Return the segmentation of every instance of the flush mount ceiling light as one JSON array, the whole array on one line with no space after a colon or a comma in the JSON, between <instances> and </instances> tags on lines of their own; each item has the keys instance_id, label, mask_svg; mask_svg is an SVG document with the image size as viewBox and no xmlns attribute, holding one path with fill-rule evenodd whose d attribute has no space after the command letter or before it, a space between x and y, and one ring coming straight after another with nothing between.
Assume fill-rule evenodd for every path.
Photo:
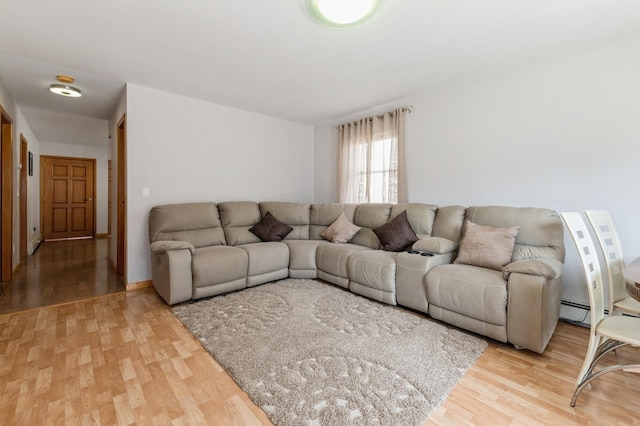
<instances>
[{"instance_id":1,"label":"flush mount ceiling light","mask_svg":"<svg viewBox=\"0 0 640 426\"><path fill-rule=\"evenodd\" d=\"M82 95L81 91L77 88L70 85L74 82L74 79L71 77L63 75L58 75L57 80L64 84L51 84L49 90L53 93L63 96L70 97L81 97Z\"/></svg>"},{"instance_id":2,"label":"flush mount ceiling light","mask_svg":"<svg viewBox=\"0 0 640 426\"><path fill-rule=\"evenodd\" d=\"M352 28L360 26L372 20L382 8L384 0L304 0L305 8L307 12L315 21L325 26L332 28Z\"/></svg>"}]
</instances>

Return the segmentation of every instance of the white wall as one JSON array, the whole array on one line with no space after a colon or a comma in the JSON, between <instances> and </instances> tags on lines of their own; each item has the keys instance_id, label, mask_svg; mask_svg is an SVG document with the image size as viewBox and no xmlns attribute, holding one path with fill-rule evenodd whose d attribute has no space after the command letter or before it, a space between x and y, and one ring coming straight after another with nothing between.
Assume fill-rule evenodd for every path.
<instances>
[{"instance_id":1,"label":"white wall","mask_svg":"<svg viewBox=\"0 0 640 426\"><path fill-rule=\"evenodd\" d=\"M28 148L34 155L34 164L36 164L39 150L39 143L7 88L2 80L0 80L0 104L13 121L13 186L12 190L13 196L12 241L15 251L12 257L12 268L15 269L19 262L20 244L20 217L19 212L20 200L18 196L20 181L19 170L17 166L20 162L20 135L23 134L28 142ZM27 208L27 245L33 239L35 234L39 233L39 190L40 184L38 171L34 170L34 176L28 176L27 185L27 193L28 197ZM37 230L34 234L33 227L35 226Z\"/></svg>"},{"instance_id":2,"label":"white wall","mask_svg":"<svg viewBox=\"0 0 640 426\"><path fill-rule=\"evenodd\" d=\"M89 145L66 144L45 142L43 140L40 144L40 155L93 159L96 159L96 192L95 196L96 220L96 234L107 234L107 220L108 202L107 198L108 190L108 161L110 153L107 145L100 147ZM105 138L106 140L107 124L105 120ZM39 164L39 159L38 162L34 159L34 163Z\"/></svg>"},{"instance_id":3,"label":"white wall","mask_svg":"<svg viewBox=\"0 0 640 426\"><path fill-rule=\"evenodd\" d=\"M313 127L227 107L134 85L128 83L126 100L127 120L127 282L132 283L151 279L149 262L148 213L152 206L167 203L208 201L230 201L235 200L312 202L314 188ZM150 188L150 198L141 198L141 187Z\"/></svg>"},{"instance_id":4,"label":"white wall","mask_svg":"<svg viewBox=\"0 0 640 426\"><path fill-rule=\"evenodd\" d=\"M27 141L27 148L33 155L33 176L27 175L27 253L32 254L36 242L41 241L42 235L40 227L40 171L39 164L41 144L31 130L20 110L18 108L16 122L19 129L17 143L14 139L14 147L18 152L17 161L20 162L20 133L24 136ZM19 246L19 220L14 222L14 226L18 226L18 233L17 246ZM18 216L20 199L18 197L15 201L18 205ZM27 163L22 166L28 168L28 158ZM19 172L17 177L19 186ZM19 253L19 249L15 252Z\"/></svg>"},{"instance_id":5,"label":"white wall","mask_svg":"<svg viewBox=\"0 0 640 426\"><path fill-rule=\"evenodd\" d=\"M414 111L407 119L407 160L410 201L439 204L536 206L562 211L604 208L611 212L621 238L627 262L640 256L640 223L637 219L640 208L637 185L640 180L640 57L640 38L636 37L603 44L583 53L546 63L530 66L482 80L409 97L398 102L397 106L414 105ZM563 299L589 305L574 246L566 233L567 256L563 285ZM335 134L330 130L336 123L315 128L316 170L325 170L328 176L335 176ZM315 201L336 201L335 180L316 175ZM565 310L563 316L575 315Z\"/></svg>"}]
</instances>

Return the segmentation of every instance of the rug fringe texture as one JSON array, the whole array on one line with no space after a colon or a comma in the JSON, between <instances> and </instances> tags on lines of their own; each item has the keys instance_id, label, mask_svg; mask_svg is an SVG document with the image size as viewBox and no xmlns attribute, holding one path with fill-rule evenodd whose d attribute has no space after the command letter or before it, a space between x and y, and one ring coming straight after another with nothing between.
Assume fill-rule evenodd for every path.
<instances>
[{"instance_id":1,"label":"rug fringe texture","mask_svg":"<svg viewBox=\"0 0 640 426\"><path fill-rule=\"evenodd\" d=\"M287 279L204 300L187 302L173 307L173 312L258 406L262 408L275 425L422 425L435 408L442 403L466 370L471 366L487 347L486 341L403 309L379 303L316 280Z\"/></svg>"}]
</instances>

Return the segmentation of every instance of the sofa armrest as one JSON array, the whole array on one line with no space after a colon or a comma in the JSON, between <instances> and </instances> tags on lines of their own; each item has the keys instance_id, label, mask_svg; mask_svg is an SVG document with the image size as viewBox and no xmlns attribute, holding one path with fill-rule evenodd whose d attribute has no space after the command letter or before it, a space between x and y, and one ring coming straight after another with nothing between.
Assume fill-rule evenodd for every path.
<instances>
[{"instance_id":1,"label":"sofa armrest","mask_svg":"<svg viewBox=\"0 0 640 426\"><path fill-rule=\"evenodd\" d=\"M534 259L523 259L515 261L507 265L503 269L503 277L507 281L512 273L519 273L529 275L535 275L544 277L548 279L553 279L558 278L562 275L563 267L563 263L555 259L549 258L538 258Z\"/></svg>"},{"instance_id":2,"label":"sofa armrest","mask_svg":"<svg viewBox=\"0 0 640 426\"><path fill-rule=\"evenodd\" d=\"M508 273L507 290L508 294L507 325L508 340L517 347L522 347L539 353L543 352L554 332L560 316L561 290L560 286L562 269L562 263L551 259L534 259L514 262L506 267L510 267Z\"/></svg>"},{"instance_id":3,"label":"sofa armrest","mask_svg":"<svg viewBox=\"0 0 640 426\"><path fill-rule=\"evenodd\" d=\"M440 237L426 237L419 240L413 244L412 248L416 250L425 251L430 253L439 254L445 254L452 253L456 251L458 247L457 243L448 239Z\"/></svg>"},{"instance_id":4,"label":"sofa armrest","mask_svg":"<svg viewBox=\"0 0 640 426\"><path fill-rule=\"evenodd\" d=\"M151 243L150 248L153 253L159 254L167 252L167 251L188 249L192 255L195 251L195 247L190 243L183 241L158 241Z\"/></svg>"},{"instance_id":5,"label":"sofa armrest","mask_svg":"<svg viewBox=\"0 0 640 426\"><path fill-rule=\"evenodd\" d=\"M151 244L151 264L152 280L154 287L160 296L170 305L171 305L192 299L193 290L192 283L192 255L195 250L191 244L177 241L159 241Z\"/></svg>"}]
</instances>

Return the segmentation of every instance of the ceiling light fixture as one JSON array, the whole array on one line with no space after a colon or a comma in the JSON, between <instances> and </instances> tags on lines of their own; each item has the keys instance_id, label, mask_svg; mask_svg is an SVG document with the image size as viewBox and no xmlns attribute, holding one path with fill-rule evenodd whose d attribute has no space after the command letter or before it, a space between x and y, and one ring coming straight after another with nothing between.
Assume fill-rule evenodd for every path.
<instances>
[{"instance_id":1,"label":"ceiling light fixture","mask_svg":"<svg viewBox=\"0 0 640 426\"><path fill-rule=\"evenodd\" d=\"M307 12L315 21L325 26L332 28L352 28L360 26L372 20L382 8L384 0L304 0L305 8Z\"/></svg>"},{"instance_id":2,"label":"ceiling light fixture","mask_svg":"<svg viewBox=\"0 0 640 426\"><path fill-rule=\"evenodd\" d=\"M51 84L49 90L53 93L63 96L70 97L81 97L82 95L81 91L77 88L70 85L75 81L72 77L64 75L59 75L55 78L63 84Z\"/></svg>"}]
</instances>

